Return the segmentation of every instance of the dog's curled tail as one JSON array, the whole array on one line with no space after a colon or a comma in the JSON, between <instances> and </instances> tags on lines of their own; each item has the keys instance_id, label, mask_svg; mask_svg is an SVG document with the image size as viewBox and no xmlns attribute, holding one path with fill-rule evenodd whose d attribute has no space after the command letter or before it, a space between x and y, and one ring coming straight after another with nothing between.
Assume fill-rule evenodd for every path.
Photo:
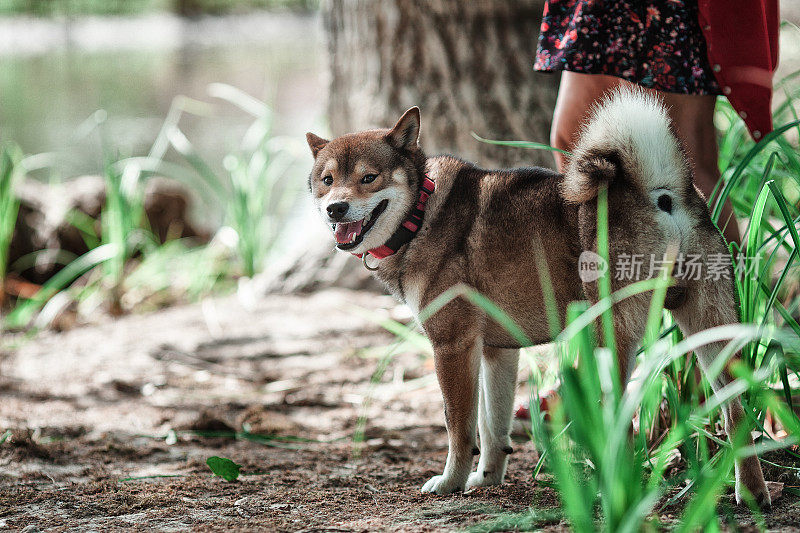
<instances>
[{"instance_id":1,"label":"dog's curled tail","mask_svg":"<svg viewBox=\"0 0 800 533\"><path fill-rule=\"evenodd\" d=\"M626 180L628 185L639 186L645 191L660 187L671 187L680 183L688 171L684 154L674 133L668 113L658 97L639 88L634 87L614 90L597 104L583 127L569 162L561 189L562 195L568 202L579 203L586 202L596 197L600 186L616 180Z\"/></svg>"}]
</instances>

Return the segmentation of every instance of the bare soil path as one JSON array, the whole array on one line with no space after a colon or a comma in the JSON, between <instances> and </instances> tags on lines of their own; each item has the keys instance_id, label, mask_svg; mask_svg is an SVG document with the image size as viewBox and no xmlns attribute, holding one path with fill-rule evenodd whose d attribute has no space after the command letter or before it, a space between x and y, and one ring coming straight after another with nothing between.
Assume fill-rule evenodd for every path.
<instances>
[{"instance_id":1,"label":"bare soil path","mask_svg":"<svg viewBox=\"0 0 800 533\"><path fill-rule=\"evenodd\" d=\"M421 495L418 488L431 476L440 473L447 452L442 406L430 359L404 346L385 357L394 338L353 308L366 309L375 316L404 317L391 298L364 292L332 290L305 296L274 296L245 305L235 296L123 318L62 333L45 332L0 356L0 434L9 429L0 448L0 530L53 531L123 530L162 531L457 531L504 513L525 511L532 506L542 510L535 524L547 530L567 530L555 511L559 503L553 491L530 479L538 454L529 442L517 442L506 485L448 497ZM798 500L784 498L767 520L768 527L788 532L800 522ZM204 461L214 455L230 458L243 466L240 480L231 483L212 476ZM258 441L242 437L243 430L272 437ZM355 447L352 435L363 433L363 444ZM375 377L384 362L386 371Z\"/></svg>"},{"instance_id":2,"label":"bare soil path","mask_svg":"<svg viewBox=\"0 0 800 533\"><path fill-rule=\"evenodd\" d=\"M529 479L537 454L531 445L519 446L508 486L444 499L420 495L419 486L441 470L447 449L440 394L428 360L416 353L397 351L379 381L371 379L394 339L381 328L352 310L353 306L387 315L399 311L391 298L370 293L333 290L306 296L273 296L246 307L234 296L62 332L45 332L3 356L0 366L0 434L8 427L12 436L0 446L0 529L57 530L155 529L162 530L315 530L344 531L456 529L503 511L525 510L535 496ZM204 460L213 455L228 457L242 465L243 476L233 484L212 476ZM266 443L231 437L243 429L284 438ZM364 442L354 454L353 434L364 431ZM546 493L548 507L557 504L553 494Z\"/></svg>"}]
</instances>

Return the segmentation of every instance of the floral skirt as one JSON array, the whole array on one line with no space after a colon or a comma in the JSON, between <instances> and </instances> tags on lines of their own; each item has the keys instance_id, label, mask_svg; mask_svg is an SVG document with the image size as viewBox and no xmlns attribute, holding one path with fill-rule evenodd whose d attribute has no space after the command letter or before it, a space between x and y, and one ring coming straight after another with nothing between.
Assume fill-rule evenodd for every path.
<instances>
[{"instance_id":1,"label":"floral skirt","mask_svg":"<svg viewBox=\"0 0 800 533\"><path fill-rule=\"evenodd\" d=\"M534 69L542 71L565 70L590 74L604 74L619 77L642 86L668 92L687 94L721 94L707 58L706 44L698 22L697 0L620 0L548 0L545 6Z\"/></svg>"}]
</instances>

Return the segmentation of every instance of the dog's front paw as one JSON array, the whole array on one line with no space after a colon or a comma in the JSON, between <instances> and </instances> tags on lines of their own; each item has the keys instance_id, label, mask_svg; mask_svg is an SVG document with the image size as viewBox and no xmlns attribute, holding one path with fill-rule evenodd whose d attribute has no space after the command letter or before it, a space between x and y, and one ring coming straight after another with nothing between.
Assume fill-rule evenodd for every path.
<instances>
[{"instance_id":1,"label":"dog's front paw","mask_svg":"<svg viewBox=\"0 0 800 533\"><path fill-rule=\"evenodd\" d=\"M434 493L438 495L444 495L459 491L463 491L465 487L465 482L457 480L452 477L448 477L444 475L438 475L433 477L424 484L421 490L424 493Z\"/></svg>"},{"instance_id":2,"label":"dog's front paw","mask_svg":"<svg viewBox=\"0 0 800 533\"><path fill-rule=\"evenodd\" d=\"M476 487L481 487L498 485L502 484L502 476L500 476L494 471L488 472L479 469L479 470L470 474L466 484L466 490Z\"/></svg>"}]
</instances>

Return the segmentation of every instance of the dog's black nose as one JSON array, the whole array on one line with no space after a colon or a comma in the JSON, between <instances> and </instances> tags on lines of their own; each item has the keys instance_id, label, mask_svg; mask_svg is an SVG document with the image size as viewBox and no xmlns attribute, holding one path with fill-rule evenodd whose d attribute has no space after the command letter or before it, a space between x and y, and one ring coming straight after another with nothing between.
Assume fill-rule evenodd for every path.
<instances>
[{"instance_id":1,"label":"dog's black nose","mask_svg":"<svg viewBox=\"0 0 800 533\"><path fill-rule=\"evenodd\" d=\"M336 202L327 206L326 210L329 216L333 220L338 221L342 219L349 209L349 204L346 202Z\"/></svg>"}]
</instances>

